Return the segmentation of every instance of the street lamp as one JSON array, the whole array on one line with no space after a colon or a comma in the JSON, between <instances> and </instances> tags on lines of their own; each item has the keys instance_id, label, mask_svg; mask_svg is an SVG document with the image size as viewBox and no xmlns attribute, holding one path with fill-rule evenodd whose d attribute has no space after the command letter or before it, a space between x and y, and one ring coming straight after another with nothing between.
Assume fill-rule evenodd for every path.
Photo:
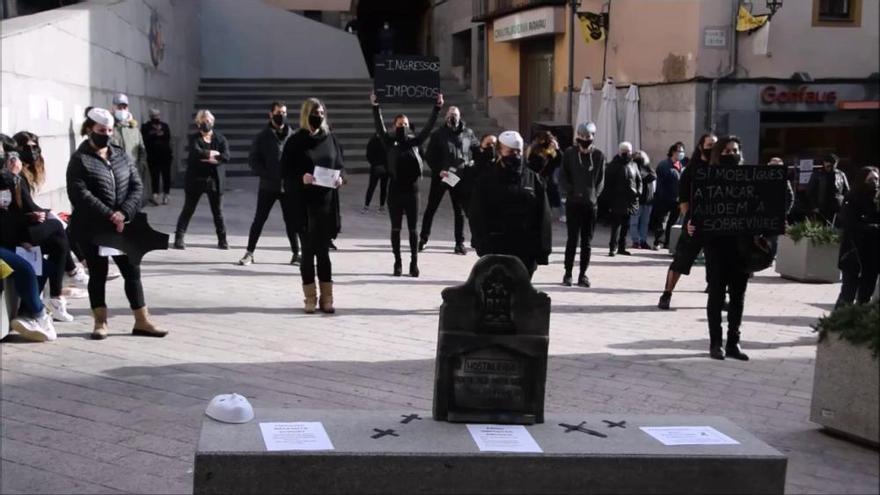
<instances>
[{"instance_id":1,"label":"street lamp","mask_svg":"<svg viewBox=\"0 0 880 495\"><path fill-rule=\"evenodd\" d=\"M772 18L778 10L782 8L783 4L783 0L766 0L766 5L770 13L770 17Z\"/></svg>"},{"instance_id":2,"label":"street lamp","mask_svg":"<svg viewBox=\"0 0 880 495\"><path fill-rule=\"evenodd\" d=\"M568 87L567 110L567 124L572 126L573 106L573 83L574 61L574 48L575 26L575 18L577 15L577 10L580 4L580 0L570 0L569 4L571 9L569 23L569 53L568 60L569 64L568 69Z\"/></svg>"}]
</instances>

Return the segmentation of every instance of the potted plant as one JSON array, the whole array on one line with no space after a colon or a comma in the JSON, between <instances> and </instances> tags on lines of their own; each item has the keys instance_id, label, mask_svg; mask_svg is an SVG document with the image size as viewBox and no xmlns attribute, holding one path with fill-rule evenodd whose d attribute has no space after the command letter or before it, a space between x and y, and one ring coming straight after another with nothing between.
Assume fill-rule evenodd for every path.
<instances>
[{"instance_id":1,"label":"potted plant","mask_svg":"<svg viewBox=\"0 0 880 495\"><path fill-rule=\"evenodd\" d=\"M838 308L829 315L822 317L814 327L820 334L815 363L814 384L810 420L830 430L875 446L879 445L878 431L880 427L880 360L880 303L875 299L869 303Z\"/></svg>"},{"instance_id":2,"label":"potted plant","mask_svg":"<svg viewBox=\"0 0 880 495\"><path fill-rule=\"evenodd\" d=\"M838 265L840 238L838 231L824 223L810 220L806 220L786 228L786 235L779 237L775 271L784 278L807 282L833 283L838 282L840 277Z\"/></svg>"}]
</instances>

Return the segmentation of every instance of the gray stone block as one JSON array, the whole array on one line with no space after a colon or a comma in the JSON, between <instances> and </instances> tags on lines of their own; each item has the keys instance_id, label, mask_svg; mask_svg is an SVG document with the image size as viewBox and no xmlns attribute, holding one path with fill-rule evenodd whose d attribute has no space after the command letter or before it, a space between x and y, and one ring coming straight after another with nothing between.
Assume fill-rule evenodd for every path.
<instances>
[{"instance_id":1,"label":"gray stone block","mask_svg":"<svg viewBox=\"0 0 880 495\"><path fill-rule=\"evenodd\" d=\"M708 416L547 415L545 423L526 427L544 453L523 454L480 452L464 425L430 420L430 412L418 412L422 419L401 423L413 411L328 411L256 409L256 419L244 425L223 424L205 417L195 458L194 494L257 493L335 494L348 493L417 494L505 493L510 494L656 493L783 493L787 461L786 457L725 418ZM309 452L300 451L266 452L259 422L321 421L336 450ZM687 446L665 446L639 429L643 426L710 426L741 443L734 445ZM605 439L578 431L567 432L559 423L577 425L584 420L586 427L606 435ZM397 436L372 437L376 430L393 429ZM602 421L626 421L625 428L612 427Z\"/></svg>"}]
</instances>

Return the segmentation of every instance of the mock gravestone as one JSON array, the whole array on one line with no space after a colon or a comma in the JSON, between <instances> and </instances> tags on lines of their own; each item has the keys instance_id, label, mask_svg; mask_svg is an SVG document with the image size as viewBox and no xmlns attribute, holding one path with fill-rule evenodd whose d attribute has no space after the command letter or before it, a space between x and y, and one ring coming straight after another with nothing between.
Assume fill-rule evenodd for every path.
<instances>
[{"instance_id":1,"label":"mock gravestone","mask_svg":"<svg viewBox=\"0 0 880 495\"><path fill-rule=\"evenodd\" d=\"M550 298L532 287L528 271L517 257L502 255L487 255L478 260L464 285L443 289L439 324L433 408L433 419L453 422L519 424L544 423L544 402L549 334Z\"/></svg>"}]
</instances>

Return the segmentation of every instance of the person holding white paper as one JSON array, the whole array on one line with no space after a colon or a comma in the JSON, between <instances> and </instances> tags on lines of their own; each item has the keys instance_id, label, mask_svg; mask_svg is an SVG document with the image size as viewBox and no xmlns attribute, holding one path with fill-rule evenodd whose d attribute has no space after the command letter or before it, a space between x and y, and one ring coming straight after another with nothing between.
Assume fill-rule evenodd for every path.
<instances>
[{"instance_id":1,"label":"person holding white paper","mask_svg":"<svg viewBox=\"0 0 880 495\"><path fill-rule=\"evenodd\" d=\"M310 98L303 103L300 114L300 128L285 144L281 160L281 171L286 199L292 202L291 208L295 231L300 232L302 237L302 257L300 270L305 298L304 309L306 313L314 313L317 306L323 313L334 313L333 298L332 267L329 253L331 240L340 232L341 224L338 189L344 182L342 175L344 164L342 149L330 129L326 116L326 110L321 100ZM317 277L320 283L320 302L315 281L317 259Z\"/></svg>"}]
</instances>

